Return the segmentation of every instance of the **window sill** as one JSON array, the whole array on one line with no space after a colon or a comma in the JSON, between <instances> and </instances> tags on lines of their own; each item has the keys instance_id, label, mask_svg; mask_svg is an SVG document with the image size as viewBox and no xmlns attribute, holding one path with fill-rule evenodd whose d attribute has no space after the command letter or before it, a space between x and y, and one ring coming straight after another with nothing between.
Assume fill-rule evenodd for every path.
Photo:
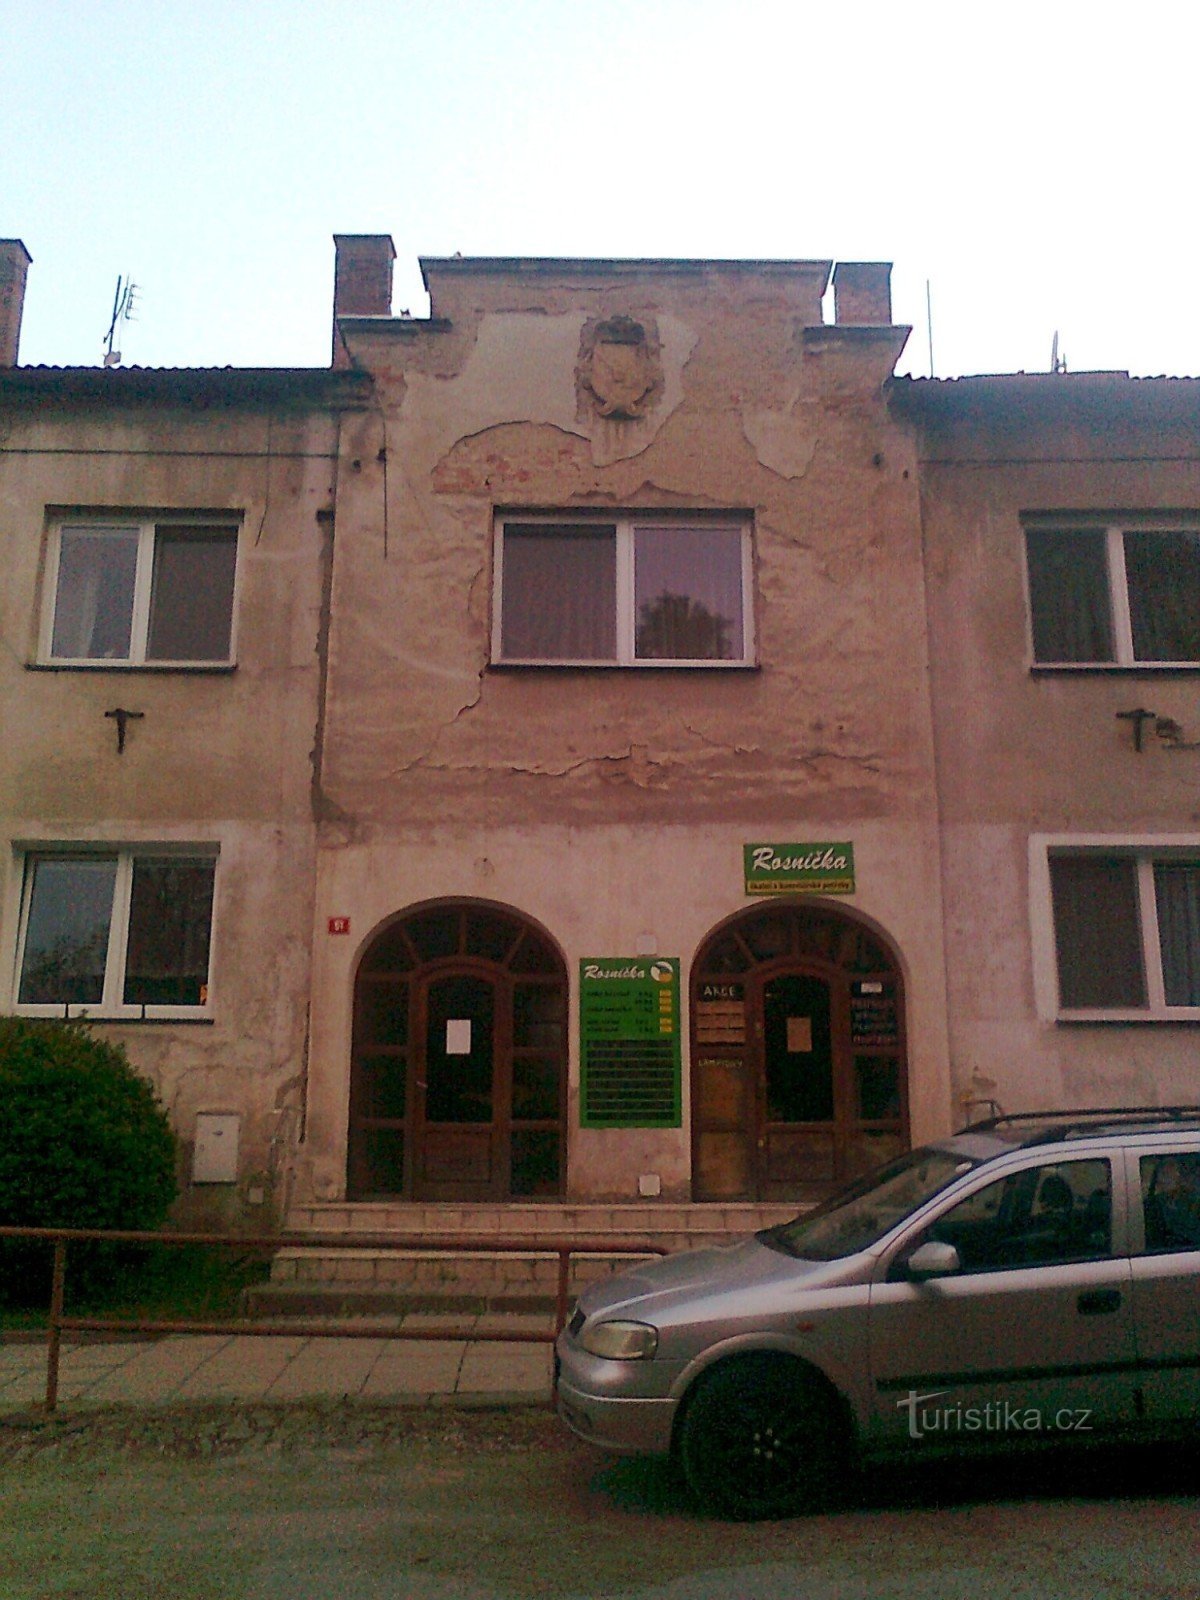
<instances>
[{"instance_id":1,"label":"window sill","mask_svg":"<svg viewBox=\"0 0 1200 1600\"><path fill-rule=\"evenodd\" d=\"M32 661L25 664L26 670L36 672L108 672L124 674L178 674L202 676L209 675L230 675L237 670L237 662L205 663L182 663L169 662L137 663L104 660L97 661L59 662Z\"/></svg>"},{"instance_id":2,"label":"window sill","mask_svg":"<svg viewBox=\"0 0 1200 1600\"><path fill-rule=\"evenodd\" d=\"M602 661L501 661L491 661L488 666L490 672L513 673L617 673L636 674L644 672L721 673L756 673L761 671L761 664L755 661L639 661L630 663Z\"/></svg>"},{"instance_id":3,"label":"window sill","mask_svg":"<svg viewBox=\"0 0 1200 1600\"><path fill-rule=\"evenodd\" d=\"M128 1007L113 1011L104 1011L84 1004L56 1005L17 1004L14 1008L14 1015L42 1020L83 1021L89 1024L160 1025L212 1025L215 1019L208 1008L174 1007Z\"/></svg>"},{"instance_id":4,"label":"window sill","mask_svg":"<svg viewBox=\"0 0 1200 1600\"><path fill-rule=\"evenodd\" d=\"M1031 663L1028 670L1031 676L1111 676L1134 677L1141 676L1160 677L1166 675L1192 676L1200 673L1200 662L1190 663L1160 663L1137 662L1133 663Z\"/></svg>"},{"instance_id":5,"label":"window sill","mask_svg":"<svg viewBox=\"0 0 1200 1600\"><path fill-rule=\"evenodd\" d=\"M1155 1025L1172 1024L1190 1026L1200 1023L1200 1007L1180 1007L1170 1010L1159 1011L1137 1010L1070 1010L1058 1012L1053 1019L1056 1024L1069 1025Z\"/></svg>"}]
</instances>

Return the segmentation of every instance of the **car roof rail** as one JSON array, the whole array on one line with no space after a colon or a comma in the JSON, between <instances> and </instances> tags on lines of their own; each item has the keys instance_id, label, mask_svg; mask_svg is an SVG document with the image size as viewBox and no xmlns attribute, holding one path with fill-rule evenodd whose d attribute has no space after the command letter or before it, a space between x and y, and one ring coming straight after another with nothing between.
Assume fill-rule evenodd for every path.
<instances>
[{"instance_id":1,"label":"car roof rail","mask_svg":"<svg viewBox=\"0 0 1200 1600\"><path fill-rule=\"evenodd\" d=\"M1200 1105L1093 1107L1011 1113L994 1116L970 1124L961 1131L970 1133L995 1132L1012 1125L1041 1124L1044 1131L1025 1142L1032 1144L1052 1142L1099 1131L1100 1127L1113 1124L1200 1122Z\"/></svg>"}]
</instances>

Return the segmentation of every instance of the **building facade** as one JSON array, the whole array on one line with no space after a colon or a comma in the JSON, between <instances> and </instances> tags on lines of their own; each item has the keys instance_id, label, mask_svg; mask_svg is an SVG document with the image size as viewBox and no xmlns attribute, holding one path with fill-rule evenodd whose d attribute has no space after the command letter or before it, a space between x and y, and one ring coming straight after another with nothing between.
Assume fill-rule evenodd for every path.
<instances>
[{"instance_id":1,"label":"building facade","mask_svg":"<svg viewBox=\"0 0 1200 1600\"><path fill-rule=\"evenodd\" d=\"M330 371L175 373L0 368L0 538L5 542L0 1011L86 1015L119 1037L159 1089L188 1148L187 1212L253 1223L294 1203L805 1202L907 1145L959 1126L973 1108L1194 1100L1200 996L1200 760L1197 384L1096 375L913 382L892 376L908 330L892 324L888 267L869 263L426 259L431 315L392 317L390 238L338 235Z\"/></svg>"}]
</instances>

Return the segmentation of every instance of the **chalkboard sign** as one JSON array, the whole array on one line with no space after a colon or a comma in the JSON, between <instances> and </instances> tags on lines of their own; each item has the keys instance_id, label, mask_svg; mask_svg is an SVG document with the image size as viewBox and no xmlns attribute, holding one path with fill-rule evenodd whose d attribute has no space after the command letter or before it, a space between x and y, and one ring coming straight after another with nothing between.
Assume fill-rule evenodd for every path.
<instances>
[{"instance_id":1,"label":"chalkboard sign","mask_svg":"<svg viewBox=\"0 0 1200 1600\"><path fill-rule=\"evenodd\" d=\"M854 1048L865 1048L895 1046L899 1040L899 1023L894 984L888 979L858 979L851 983L851 1041Z\"/></svg>"}]
</instances>

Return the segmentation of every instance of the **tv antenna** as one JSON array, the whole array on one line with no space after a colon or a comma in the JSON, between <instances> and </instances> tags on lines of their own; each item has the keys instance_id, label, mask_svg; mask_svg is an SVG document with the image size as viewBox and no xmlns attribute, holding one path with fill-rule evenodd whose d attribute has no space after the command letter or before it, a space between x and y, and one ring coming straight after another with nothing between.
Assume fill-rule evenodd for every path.
<instances>
[{"instance_id":1,"label":"tv antenna","mask_svg":"<svg viewBox=\"0 0 1200 1600\"><path fill-rule=\"evenodd\" d=\"M1053 335L1051 357L1051 373L1064 374L1068 371L1066 356L1059 353L1059 334L1056 329Z\"/></svg>"},{"instance_id":2,"label":"tv antenna","mask_svg":"<svg viewBox=\"0 0 1200 1600\"><path fill-rule=\"evenodd\" d=\"M122 323L128 323L135 320L136 298L141 289L129 278L118 276L114 298L111 321L105 338L106 350L102 363L106 368L118 366L122 359L121 349L115 348L118 327Z\"/></svg>"}]
</instances>

